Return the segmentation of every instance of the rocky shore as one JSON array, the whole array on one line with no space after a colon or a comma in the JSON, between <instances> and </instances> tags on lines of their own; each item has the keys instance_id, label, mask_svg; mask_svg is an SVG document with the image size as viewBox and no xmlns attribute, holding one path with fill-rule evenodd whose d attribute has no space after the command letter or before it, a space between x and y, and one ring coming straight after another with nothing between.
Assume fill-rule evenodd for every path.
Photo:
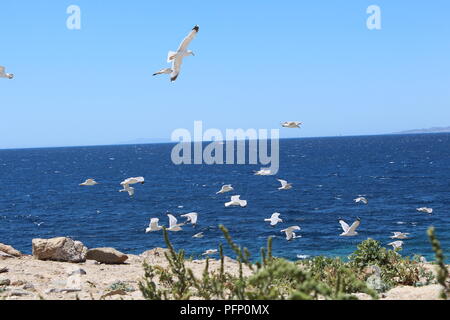
<instances>
[{"instance_id":1,"label":"rocky shore","mask_svg":"<svg viewBox=\"0 0 450 320\"><path fill-rule=\"evenodd\" d=\"M164 267L169 267L163 252L168 249L156 248L145 252L139 255L131 255L122 253L113 248L98 248L88 249L81 242L66 238L55 238L53 239L34 239L32 243L33 255L24 255L10 246L0 244L0 300L34 300L38 299L55 300L67 300L76 299L89 300L112 299L139 300L144 299L137 285L144 275L143 263ZM438 299L440 286L435 284L422 287L397 287L383 294L380 299L393 300L431 300ZM200 277L205 266L205 260L187 261L187 267L191 268L196 276ZM238 272L238 264L235 260L225 257L225 267L228 272L233 273ZM210 270L216 270L220 268L220 260L210 260ZM357 294L359 299L370 299L365 294ZM428 270L434 270L435 266L427 264ZM246 275L250 275L250 270L244 270Z\"/></svg>"}]
</instances>

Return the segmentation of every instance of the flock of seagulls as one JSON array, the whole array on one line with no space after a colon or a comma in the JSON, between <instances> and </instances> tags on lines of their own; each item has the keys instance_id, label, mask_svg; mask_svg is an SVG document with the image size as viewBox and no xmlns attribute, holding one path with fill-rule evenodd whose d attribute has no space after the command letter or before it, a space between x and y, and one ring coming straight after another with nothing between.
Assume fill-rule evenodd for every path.
<instances>
[{"instance_id":1,"label":"flock of seagulls","mask_svg":"<svg viewBox=\"0 0 450 320\"><path fill-rule=\"evenodd\" d=\"M169 51L167 57L167 62L172 64L170 68L164 68L154 73L153 76L164 74L169 74L171 83L179 77L183 60L186 56L195 55L193 51L188 49L189 46L198 33L199 29L197 24L183 40L176 51ZM190 224L195 228L198 218L198 213L193 212L181 215L186 221L179 224L176 217L169 213L167 215L169 222L169 227L165 230L173 232L181 231L184 225ZM136 189L130 185L142 184L146 183L144 177L132 177L126 179L119 184L123 187L119 192L127 192L131 198L134 194ZM338 219L343 231L340 236L350 237L358 234L355 230L360 226L361 220L359 216L350 227L343 219ZM394 249L402 248L404 239L408 239L409 233L394 232L390 239L395 239L396 241L389 243ZM301 235L296 235L295 231L301 231L300 226L294 225L280 231L286 234L286 240L290 241L297 238L301 238ZM247 207L247 200L240 199L240 195L233 195L229 202L225 202L225 207L237 206L238 207ZM159 224L159 218L151 218L149 225L145 231L146 233L155 232L162 230L163 226ZM276 212L269 218L263 220L269 223L273 227L284 221L280 217L280 213ZM287 121L280 124L284 128L300 128L304 123L297 121ZM292 184L283 179L277 179L281 185L277 190L288 190L292 188ZM234 191L232 184L227 184L222 186L220 190L215 194L222 194ZM5 71L5 67L0 66L0 78L14 79L14 75ZM267 176L272 175L270 168L262 168L253 174L260 176ZM79 184L79 186L94 186L100 183L90 178ZM368 204L368 200L364 196L360 196L353 200L356 203ZM429 214L433 212L433 208L422 207L415 210ZM217 249L208 249L202 255L211 255L217 253ZM200 238L204 237L203 231L193 235L193 238Z\"/></svg>"},{"instance_id":2,"label":"flock of seagulls","mask_svg":"<svg viewBox=\"0 0 450 320\"><path fill-rule=\"evenodd\" d=\"M179 216L185 218L186 222L178 223L177 219L174 215L167 213L169 221L169 226L166 230L172 232L178 232L183 230L182 227L190 223L194 228L197 224L198 218L198 212L191 212ZM361 223L359 216L350 227L343 219L339 219L338 221L343 231L339 236L346 237L350 237L358 235L357 229ZM134 195L134 188L129 185L144 184L146 179L141 176L128 178L124 180L119 184L124 188L118 191L123 192L128 192L130 196ZM387 244L394 248L394 250L401 249L404 243L402 240L409 239L410 233L396 232L392 232L393 235L389 238L396 240ZM301 230L300 226L296 225L280 230L285 234L287 242L301 237L294 232ZM233 207L231 206L244 207L248 206L247 200L242 200L240 195L233 195L229 202L224 203L225 207ZM161 231L164 227L159 224L159 218L151 218L149 225L145 230L146 233ZM264 219L264 222L269 222L270 226L274 227L283 222L280 213L276 212L269 218ZM292 189L292 184L283 179L277 179L281 185L277 190L287 190ZM224 184L216 194L222 194L234 191L232 184ZM94 179L90 178L79 184L81 186L94 186L100 184ZM362 203L367 205L369 201L364 196L359 196L353 200L356 203ZM271 169L266 168L262 168L254 174L257 175L268 175ZM433 212L433 208L423 207L415 210L430 214ZM217 249L209 249L202 255L211 255L217 253ZM199 232L192 236L194 238L204 238L203 232Z\"/></svg>"}]
</instances>

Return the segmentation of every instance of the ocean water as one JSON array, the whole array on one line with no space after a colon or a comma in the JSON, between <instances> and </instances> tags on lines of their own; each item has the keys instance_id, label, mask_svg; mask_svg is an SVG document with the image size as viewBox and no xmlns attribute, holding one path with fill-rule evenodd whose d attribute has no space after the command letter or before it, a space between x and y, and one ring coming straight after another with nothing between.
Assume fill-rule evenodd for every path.
<instances>
[{"instance_id":1,"label":"ocean water","mask_svg":"<svg viewBox=\"0 0 450 320\"><path fill-rule=\"evenodd\" d=\"M88 247L110 246L126 253L138 254L158 246L165 247L162 232L144 233L151 217L159 217L162 224L168 225L167 211L177 216L194 211L199 213L198 225L194 228L189 224L180 232L170 233L170 237L176 249L185 249L187 255L197 257L207 249L217 248L219 242L224 244L226 254L233 256L218 226L222 224L226 226L237 243L248 248L257 260L260 248L266 245L267 237L274 236L273 254L293 260L298 255L347 256L355 250L358 243L368 238L378 239L385 247L390 240L391 231L411 232L411 239L405 240L403 255L420 254L431 260L433 256L426 231L429 226L434 225L446 255L450 257L450 134L428 134L291 139L280 140L280 170L276 176L255 176L252 171L260 169L261 165L173 165L169 157L174 144L159 144L7 150L0 150L0 242L10 244L25 253L31 253L31 239L68 236L81 241ZM134 198L118 191L122 180L128 177L143 175L147 181L144 185L136 185ZM340 237L341 229L337 220L341 217L350 224L358 217L362 219L356 237ZM300 225L302 238L288 242L279 230L294 225ZM239 194L249 203L246 208L224 206L232 194ZM274 227L263 221L274 212L280 212L284 222ZM293 183L293 190L279 191L277 177ZM223 184L232 184L236 192L215 195ZM93 187L81 187L77 185L88 178L95 178L100 184ZM369 205L357 204L352 201L359 195L364 195L369 201ZM416 207L432 207L435 211L430 215L417 212ZM192 235L204 231L205 238L193 239Z\"/></svg>"}]
</instances>

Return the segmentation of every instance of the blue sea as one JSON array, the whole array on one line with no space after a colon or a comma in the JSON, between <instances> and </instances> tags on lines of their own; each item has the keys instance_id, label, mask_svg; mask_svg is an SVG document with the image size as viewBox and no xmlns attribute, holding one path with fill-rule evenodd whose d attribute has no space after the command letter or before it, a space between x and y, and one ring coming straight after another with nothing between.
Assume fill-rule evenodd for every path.
<instances>
[{"instance_id":1,"label":"blue sea","mask_svg":"<svg viewBox=\"0 0 450 320\"><path fill-rule=\"evenodd\" d=\"M397 135L286 139L280 141L280 170L276 176L256 176L252 173L262 165L173 165L170 156L174 144L158 144L0 150L0 242L11 245L25 253L31 254L31 239L65 236L81 241L88 247L113 247L125 253L139 254L155 247L165 247L162 232L144 233L151 217L158 217L163 225L168 225L167 211L177 216L194 211L199 213L198 226L185 225L182 232L169 233L175 249L185 249L187 255L197 257L207 249L217 248L220 242L224 244L226 254L234 257L217 225L222 224L226 226L237 243L248 248L255 259L259 259L259 249L266 244L268 236L275 236L273 244L274 255L292 259L299 255L321 255L346 257L354 251L358 243L368 238L379 240L385 246L392 241L389 237L393 231L411 232L411 239L405 240L403 255L421 254L430 260L434 257L426 233L427 227L434 225L446 255L450 257L450 134L424 134L420 135ZM145 185L136 185L134 198L118 191L122 180L135 176L145 176ZM362 220L356 237L340 237L341 229L337 219L342 218L350 224L359 216ZM279 230L294 225L299 225L301 238L288 242ZM224 206L234 193L249 202L246 208ZM279 211L284 222L272 228L263 219ZM279 183L275 178L281 178L293 183L293 190L278 191ZM215 195L223 184L232 184L236 192ZM94 178L101 184L91 187L79 187L86 178ZM360 195L366 196L369 205L357 204L352 200ZM419 207L432 207L435 211L430 215L415 211ZM196 239L191 235L204 231L204 238Z\"/></svg>"}]
</instances>

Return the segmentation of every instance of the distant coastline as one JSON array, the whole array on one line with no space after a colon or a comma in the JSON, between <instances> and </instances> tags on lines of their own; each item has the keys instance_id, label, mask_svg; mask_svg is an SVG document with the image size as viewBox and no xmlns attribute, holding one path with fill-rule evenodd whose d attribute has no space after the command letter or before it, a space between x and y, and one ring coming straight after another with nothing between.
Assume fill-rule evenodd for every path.
<instances>
[{"instance_id":1,"label":"distant coastline","mask_svg":"<svg viewBox=\"0 0 450 320\"><path fill-rule=\"evenodd\" d=\"M415 129L398 132L392 133L395 134L416 134L435 133L450 133L450 126L446 127L435 127L424 129Z\"/></svg>"},{"instance_id":2,"label":"distant coastline","mask_svg":"<svg viewBox=\"0 0 450 320\"><path fill-rule=\"evenodd\" d=\"M10 147L0 147L0 150L11 150L34 149L42 149L65 148L73 148L96 147L118 146L125 145L134 145L157 144L176 144L179 142L164 138L156 138L152 139L141 138L137 139L115 143L100 144L80 145L56 145L40 146L36 147L32 146ZM377 136L382 136L410 134L429 134L450 133L450 127L434 127L427 129L416 129L398 132L389 133L367 134L333 135L335 136L308 136L290 137L280 138L280 140L303 139L311 139L334 138L362 137ZM202 141L206 143L214 141Z\"/></svg>"}]
</instances>

